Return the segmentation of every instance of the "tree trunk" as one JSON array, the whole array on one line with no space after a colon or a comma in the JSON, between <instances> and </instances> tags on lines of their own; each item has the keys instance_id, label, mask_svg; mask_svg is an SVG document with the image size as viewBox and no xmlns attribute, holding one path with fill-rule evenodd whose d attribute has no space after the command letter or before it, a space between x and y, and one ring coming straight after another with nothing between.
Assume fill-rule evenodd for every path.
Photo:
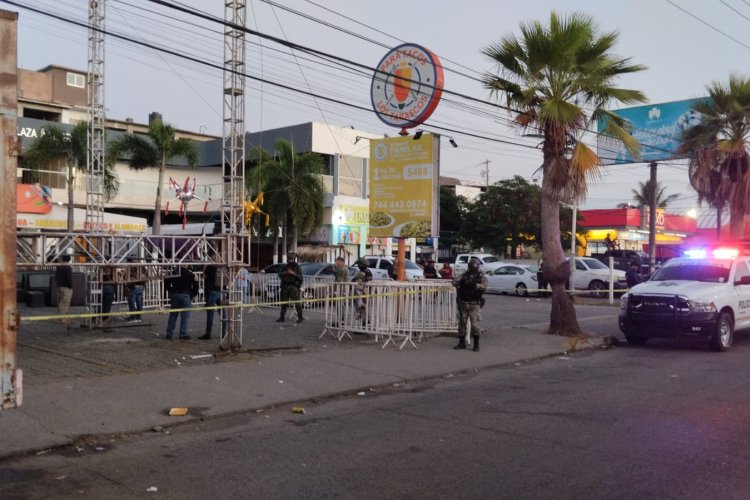
<instances>
[{"instance_id":1,"label":"tree trunk","mask_svg":"<svg viewBox=\"0 0 750 500\"><path fill-rule=\"evenodd\" d=\"M284 218L282 238L282 249L281 256L286 262L286 257L288 250L288 227L289 227L287 214L285 209L284 214Z\"/></svg>"},{"instance_id":2,"label":"tree trunk","mask_svg":"<svg viewBox=\"0 0 750 500\"><path fill-rule=\"evenodd\" d=\"M575 308L570 295L565 292L570 276L570 264L566 261L561 241L560 222L560 201L559 197L560 187L555 185L549 171L553 162L558 162L553 168L564 168L559 164L565 153L565 131L549 124L545 130L543 174L541 196L541 227L543 248L544 276L552 289L552 304L548 333L566 336L582 336L583 333L577 321Z\"/></svg>"},{"instance_id":3,"label":"tree trunk","mask_svg":"<svg viewBox=\"0 0 750 500\"><path fill-rule=\"evenodd\" d=\"M74 178L73 174L74 172L74 168L72 162L68 160L67 164L68 170L68 177L67 181L68 195L67 223L67 231L71 233L74 229Z\"/></svg>"},{"instance_id":4,"label":"tree trunk","mask_svg":"<svg viewBox=\"0 0 750 500\"><path fill-rule=\"evenodd\" d=\"M276 226L273 231L273 264L279 263L280 262L279 257L279 251L278 246L279 242L278 229Z\"/></svg>"},{"instance_id":5,"label":"tree trunk","mask_svg":"<svg viewBox=\"0 0 750 500\"><path fill-rule=\"evenodd\" d=\"M154 215L152 227L152 234L157 235L161 234L161 215L162 193L162 188L164 181L164 175L166 167L166 158L162 157L159 169L158 181L156 195Z\"/></svg>"},{"instance_id":6,"label":"tree trunk","mask_svg":"<svg viewBox=\"0 0 750 500\"><path fill-rule=\"evenodd\" d=\"M716 234L716 240L718 243L721 239L722 214L723 208L723 207L717 207L716 210L716 221L717 225Z\"/></svg>"},{"instance_id":7,"label":"tree trunk","mask_svg":"<svg viewBox=\"0 0 750 500\"><path fill-rule=\"evenodd\" d=\"M730 204L730 238L737 240L744 239L744 221L747 203L746 202L747 192L745 187L747 183L744 176L734 183Z\"/></svg>"},{"instance_id":8,"label":"tree trunk","mask_svg":"<svg viewBox=\"0 0 750 500\"><path fill-rule=\"evenodd\" d=\"M298 244L298 229L297 225L292 222L290 224L291 228L292 244L292 250L296 255Z\"/></svg>"}]
</instances>

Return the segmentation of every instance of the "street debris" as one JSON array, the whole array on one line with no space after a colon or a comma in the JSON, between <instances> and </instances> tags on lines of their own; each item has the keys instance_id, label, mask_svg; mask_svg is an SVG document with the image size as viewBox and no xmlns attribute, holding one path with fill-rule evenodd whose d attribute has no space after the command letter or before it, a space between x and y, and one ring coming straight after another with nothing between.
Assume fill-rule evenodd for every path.
<instances>
[{"instance_id":1,"label":"street debris","mask_svg":"<svg viewBox=\"0 0 750 500\"><path fill-rule=\"evenodd\" d=\"M186 416L188 413L189 409L185 407L174 407L170 409L169 414L171 416Z\"/></svg>"},{"instance_id":2,"label":"street debris","mask_svg":"<svg viewBox=\"0 0 750 500\"><path fill-rule=\"evenodd\" d=\"M50 451L51 453L51 449L47 449L39 451L36 454L37 456L49 453Z\"/></svg>"},{"instance_id":3,"label":"street debris","mask_svg":"<svg viewBox=\"0 0 750 500\"><path fill-rule=\"evenodd\" d=\"M299 406L295 406L292 408L292 412L296 414L305 414L306 412L304 408Z\"/></svg>"},{"instance_id":4,"label":"street debris","mask_svg":"<svg viewBox=\"0 0 750 500\"><path fill-rule=\"evenodd\" d=\"M365 396L365 392L363 391L361 391L357 393L357 396Z\"/></svg>"},{"instance_id":5,"label":"street debris","mask_svg":"<svg viewBox=\"0 0 750 500\"><path fill-rule=\"evenodd\" d=\"M200 355L190 355L190 358L193 359L197 359L210 358L214 356L211 354L202 354Z\"/></svg>"},{"instance_id":6,"label":"street debris","mask_svg":"<svg viewBox=\"0 0 750 500\"><path fill-rule=\"evenodd\" d=\"M153 428L152 426L152 431L155 432L162 432L164 428L161 426L154 426Z\"/></svg>"},{"instance_id":7,"label":"street debris","mask_svg":"<svg viewBox=\"0 0 750 500\"><path fill-rule=\"evenodd\" d=\"M55 480L59 480L57 481L63 480L67 478L67 475L63 475L55 477Z\"/></svg>"},{"instance_id":8,"label":"street debris","mask_svg":"<svg viewBox=\"0 0 750 500\"><path fill-rule=\"evenodd\" d=\"M157 492L158 490L158 488L154 486L153 486L146 489L147 492Z\"/></svg>"}]
</instances>

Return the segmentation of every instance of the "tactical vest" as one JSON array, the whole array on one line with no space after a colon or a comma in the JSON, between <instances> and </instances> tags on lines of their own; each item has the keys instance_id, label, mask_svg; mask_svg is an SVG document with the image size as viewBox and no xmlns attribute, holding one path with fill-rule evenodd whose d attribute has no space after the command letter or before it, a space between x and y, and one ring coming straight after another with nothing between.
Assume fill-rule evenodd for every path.
<instances>
[{"instance_id":1,"label":"tactical vest","mask_svg":"<svg viewBox=\"0 0 750 500\"><path fill-rule=\"evenodd\" d=\"M459 283L458 289L457 291L459 299L466 302L478 302L482 299L483 291L478 289L476 285L481 283L481 274L470 275L468 272L463 275Z\"/></svg>"}]
</instances>

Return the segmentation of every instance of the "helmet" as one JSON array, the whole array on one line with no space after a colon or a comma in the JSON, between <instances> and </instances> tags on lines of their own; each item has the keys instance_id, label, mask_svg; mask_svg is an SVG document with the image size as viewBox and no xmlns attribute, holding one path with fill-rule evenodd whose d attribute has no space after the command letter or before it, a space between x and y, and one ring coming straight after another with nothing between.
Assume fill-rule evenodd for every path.
<instances>
[{"instance_id":1,"label":"helmet","mask_svg":"<svg viewBox=\"0 0 750 500\"><path fill-rule=\"evenodd\" d=\"M296 259L296 253L294 252L288 252L287 254L287 258L288 260L292 260Z\"/></svg>"},{"instance_id":2,"label":"helmet","mask_svg":"<svg viewBox=\"0 0 750 500\"><path fill-rule=\"evenodd\" d=\"M363 270L367 268L368 266L368 262L365 258L361 258L356 261L356 265L361 269Z\"/></svg>"},{"instance_id":3,"label":"helmet","mask_svg":"<svg viewBox=\"0 0 750 500\"><path fill-rule=\"evenodd\" d=\"M471 270L477 270L481 268L481 262L478 258L473 258L469 260L468 265L468 269Z\"/></svg>"}]
</instances>

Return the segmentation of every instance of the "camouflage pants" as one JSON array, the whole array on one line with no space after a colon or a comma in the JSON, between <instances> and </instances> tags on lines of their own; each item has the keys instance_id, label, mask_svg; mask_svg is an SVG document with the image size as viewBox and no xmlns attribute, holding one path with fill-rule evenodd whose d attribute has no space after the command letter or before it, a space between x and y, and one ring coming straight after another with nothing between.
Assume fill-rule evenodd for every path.
<instances>
[{"instance_id":1,"label":"camouflage pants","mask_svg":"<svg viewBox=\"0 0 750 500\"><path fill-rule=\"evenodd\" d=\"M480 324L481 320L481 306L479 302L470 302L458 301L459 325L458 332L460 337L466 336L467 330L467 322L470 322L471 328L471 335L480 336L482 332Z\"/></svg>"},{"instance_id":2,"label":"camouflage pants","mask_svg":"<svg viewBox=\"0 0 750 500\"><path fill-rule=\"evenodd\" d=\"M280 311L282 319L285 315L289 304L283 303L289 301L296 301L300 300L301 292L299 287L291 284L282 284L281 289L280 299L282 303ZM299 318L302 318L302 303L290 304L295 308Z\"/></svg>"}]
</instances>

